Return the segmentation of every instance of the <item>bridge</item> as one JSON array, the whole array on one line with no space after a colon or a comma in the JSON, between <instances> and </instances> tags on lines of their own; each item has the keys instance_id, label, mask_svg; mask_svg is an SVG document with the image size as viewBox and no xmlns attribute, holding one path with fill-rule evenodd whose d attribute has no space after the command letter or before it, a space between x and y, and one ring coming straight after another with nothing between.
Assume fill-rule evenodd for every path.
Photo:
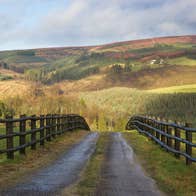
<instances>
[{"instance_id":1,"label":"bridge","mask_svg":"<svg viewBox=\"0 0 196 196\"><path fill-rule=\"evenodd\" d=\"M16 151L23 156L29 152L27 149L36 150L38 146L43 146L57 137L62 137L65 132L72 132L77 129L87 130L86 136L77 144L51 164L31 175L15 185L6 189L0 190L1 195L45 195L62 195L58 192L64 187L67 187L71 184L76 182L80 178L80 174L89 159L95 151L98 139L101 137L101 133L91 131L86 121L82 116L74 114L69 114L63 115L57 114L39 115L34 115L30 116L22 115L18 118L14 118L11 115L4 119L0 119L0 128L1 132L0 137L0 154L5 154L8 159L14 159ZM157 187L152 179L146 175L138 162L134 157L134 152L132 148L123 137L120 133L111 132L109 135L109 141L105 150L106 155L105 165L102 169L101 177L105 180L100 182L94 195L100 196L105 195L119 196L124 195L151 195L161 195L163 194ZM194 154L196 145L195 138L196 129L190 127L190 124L186 123L183 125L176 122L168 121L152 117L138 116L133 116L127 121L126 130L136 130L157 144L167 151L173 153L177 159L184 157L188 166L196 161Z\"/></svg>"}]
</instances>

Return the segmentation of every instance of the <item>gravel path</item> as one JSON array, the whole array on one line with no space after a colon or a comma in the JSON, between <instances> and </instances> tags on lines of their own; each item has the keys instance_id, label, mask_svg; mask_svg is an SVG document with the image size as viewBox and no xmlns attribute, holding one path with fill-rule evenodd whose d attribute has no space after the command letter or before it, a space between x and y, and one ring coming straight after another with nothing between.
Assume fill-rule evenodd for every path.
<instances>
[{"instance_id":1,"label":"gravel path","mask_svg":"<svg viewBox=\"0 0 196 196\"><path fill-rule=\"evenodd\" d=\"M102 175L102 179L98 187L95 195L98 196L156 196L163 195L156 187L154 181L150 177L146 176L140 165L136 162L132 148L127 144L125 140L120 133L111 133L111 141L107 151L107 155L105 164L103 168Z\"/></svg>"},{"instance_id":2,"label":"gravel path","mask_svg":"<svg viewBox=\"0 0 196 196\"><path fill-rule=\"evenodd\" d=\"M60 194L58 191L68 186L77 180L80 172L93 152L95 148L98 135L97 133L92 133L87 135L83 141L76 145L69 151L65 153L57 160L51 165L38 171L25 182L21 183L7 191L0 193L1 196L29 196L36 195L34 196L50 195L55 196Z\"/></svg>"}]
</instances>

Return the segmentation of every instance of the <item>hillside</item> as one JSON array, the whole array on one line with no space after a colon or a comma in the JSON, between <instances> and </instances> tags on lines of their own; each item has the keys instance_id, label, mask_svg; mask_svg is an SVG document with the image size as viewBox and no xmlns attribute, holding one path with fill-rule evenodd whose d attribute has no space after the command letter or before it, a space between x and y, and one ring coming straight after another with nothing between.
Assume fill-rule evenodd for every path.
<instances>
[{"instance_id":1,"label":"hillside","mask_svg":"<svg viewBox=\"0 0 196 196\"><path fill-rule=\"evenodd\" d=\"M89 87L91 91L99 88L115 86L123 86L144 89L149 89L161 87L166 87L176 85L183 85L196 83L196 80L194 76L196 72L196 35L188 36L165 37L131 41L121 42L97 46L79 47L71 47L36 49L12 51L0 51L0 68L5 70L10 70L17 74L18 73L22 79L33 81L39 81L45 84L52 84L56 82L75 80L88 80L88 76L95 77L94 87ZM0 74L6 79L15 79L15 77L11 78L7 78L5 73ZM100 79L97 81L97 76Z\"/></svg>"},{"instance_id":2,"label":"hillside","mask_svg":"<svg viewBox=\"0 0 196 196\"><path fill-rule=\"evenodd\" d=\"M80 113L85 116L92 128L96 128L95 118L99 117L99 123L103 130L109 121L112 125L113 129L123 129L129 115L138 114L150 114L158 116L166 116L171 119L180 121L189 120L195 124L195 100L196 68L196 36L183 36L179 37L172 37L149 39L108 44L99 46L56 48L38 49L14 51L4 51L0 52L0 115L4 116L8 113L17 114L37 114L58 113ZM112 124L115 120L116 124Z\"/></svg>"}]
</instances>

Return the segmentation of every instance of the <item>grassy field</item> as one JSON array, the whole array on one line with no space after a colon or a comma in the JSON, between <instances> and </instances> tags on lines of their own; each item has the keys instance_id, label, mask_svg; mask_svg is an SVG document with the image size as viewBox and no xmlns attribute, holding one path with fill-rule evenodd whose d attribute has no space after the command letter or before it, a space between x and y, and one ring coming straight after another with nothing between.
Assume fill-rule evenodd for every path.
<instances>
[{"instance_id":1,"label":"grassy field","mask_svg":"<svg viewBox=\"0 0 196 196\"><path fill-rule=\"evenodd\" d=\"M159 187L165 192L169 195L182 196L194 196L196 193L196 165L188 166L185 165L184 161L176 159L175 157L161 149L161 148L150 140L149 140L144 136L140 135L137 131L131 131L129 132L125 132L123 135L133 148L139 160L145 169L156 181Z\"/></svg>"},{"instance_id":2,"label":"grassy field","mask_svg":"<svg viewBox=\"0 0 196 196\"><path fill-rule=\"evenodd\" d=\"M188 85L183 85L168 87L164 88L160 88L151 90L146 91L148 92L155 93L161 93L161 94L165 93L163 94L168 93L196 93L196 84L192 84Z\"/></svg>"},{"instance_id":3,"label":"grassy field","mask_svg":"<svg viewBox=\"0 0 196 196\"><path fill-rule=\"evenodd\" d=\"M196 93L154 93L146 91L142 91L134 89L119 87L114 87L116 88L107 89L99 91L86 93L82 93L81 96L90 107L94 105L98 106L104 110L106 116L112 116L115 122L121 119L128 119L128 117L134 115L139 114L155 116L159 116L168 119L173 120L177 120L183 122L187 121L193 123L196 127L195 116L195 109ZM123 129L123 127L120 128Z\"/></svg>"},{"instance_id":4,"label":"grassy field","mask_svg":"<svg viewBox=\"0 0 196 196\"><path fill-rule=\"evenodd\" d=\"M196 66L196 59L192 59L187 57L179 57L177 58L169 59L168 62L169 64L176 65L183 65L192 66Z\"/></svg>"},{"instance_id":5,"label":"grassy field","mask_svg":"<svg viewBox=\"0 0 196 196\"><path fill-rule=\"evenodd\" d=\"M9 110L7 111L14 111L15 115L23 114L26 113L27 115L36 114L58 113L60 110L64 113L68 113L70 112L83 114L87 119L91 119L90 124L94 121L97 112L104 121L114 121L116 125L116 129L123 129L129 116L137 114L145 114L164 117L172 120L187 121L196 125L195 116L196 84L188 85L174 86L165 88L161 88L149 90L141 90L125 87L114 87L101 90L104 86L104 82L102 88L97 88L97 83L104 79L100 76L92 77L78 81L68 81L49 86L38 84L31 82L27 82L23 80L11 81L4 81L0 82L0 91L2 92L0 95L2 102L5 103ZM103 129L107 127L102 126Z\"/></svg>"}]
</instances>

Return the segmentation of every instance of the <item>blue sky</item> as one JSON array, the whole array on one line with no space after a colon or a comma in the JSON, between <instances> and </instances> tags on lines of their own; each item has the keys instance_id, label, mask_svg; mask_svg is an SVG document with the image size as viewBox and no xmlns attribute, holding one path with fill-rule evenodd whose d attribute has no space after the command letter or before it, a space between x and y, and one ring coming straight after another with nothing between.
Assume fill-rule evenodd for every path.
<instances>
[{"instance_id":1,"label":"blue sky","mask_svg":"<svg viewBox=\"0 0 196 196\"><path fill-rule=\"evenodd\" d=\"M138 39L161 36L176 35L181 35L196 34L196 0L110 0L106 1L94 0L9 0L0 0L0 50L31 48L65 46L94 45L118 41Z\"/></svg>"}]
</instances>

